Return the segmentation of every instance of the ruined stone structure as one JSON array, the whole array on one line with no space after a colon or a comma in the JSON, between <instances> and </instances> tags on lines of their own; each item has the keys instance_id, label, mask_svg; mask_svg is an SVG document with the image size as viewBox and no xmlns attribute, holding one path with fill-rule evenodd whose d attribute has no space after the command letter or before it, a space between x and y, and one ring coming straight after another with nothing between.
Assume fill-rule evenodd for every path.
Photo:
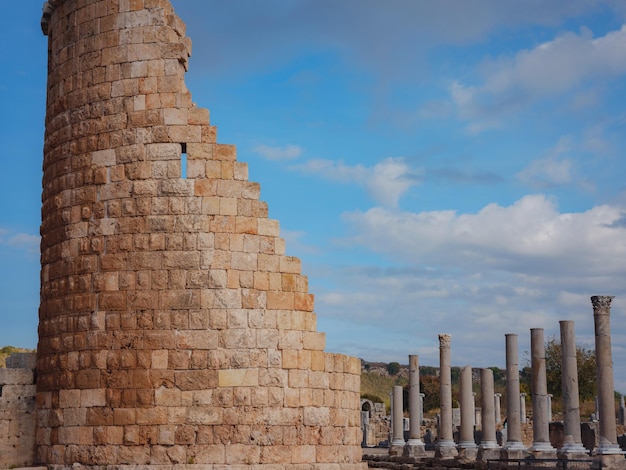
<instances>
[{"instance_id":1,"label":"ruined stone structure","mask_svg":"<svg viewBox=\"0 0 626 470\"><path fill-rule=\"evenodd\" d=\"M35 400L35 362L36 358L34 353L14 353L6 359L6 368L0 368L0 468L10 468L30 466L34 461L36 411Z\"/></svg>"},{"instance_id":2,"label":"ruined stone structure","mask_svg":"<svg viewBox=\"0 0 626 470\"><path fill-rule=\"evenodd\" d=\"M236 160L235 146L219 144L207 110L195 107L183 81L191 46L182 21L175 15L168 0L52 0L45 5L42 26L50 44L43 183L41 299L38 354L36 463L66 467L77 463L92 466L202 464L253 466L272 464L273 469L302 468L361 469L359 413L360 364L357 359L325 352L325 334L317 332L313 301L298 259L286 256L277 221L270 219L258 184L248 181L247 165Z\"/></svg>"}]
</instances>

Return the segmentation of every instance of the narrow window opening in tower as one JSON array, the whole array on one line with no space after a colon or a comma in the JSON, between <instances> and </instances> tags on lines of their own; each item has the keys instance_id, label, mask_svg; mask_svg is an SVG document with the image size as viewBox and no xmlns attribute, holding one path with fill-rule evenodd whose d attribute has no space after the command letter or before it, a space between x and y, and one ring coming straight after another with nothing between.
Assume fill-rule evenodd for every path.
<instances>
[{"instance_id":1,"label":"narrow window opening in tower","mask_svg":"<svg viewBox=\"0 0 626 470\"><path fill-rule=\"evenodd\" d=\"M181 176L183 179L187 178L187 147L186 143L181 143Z\"/></svg>"},{"instance_id":2,"label":"narrow window opening in tower","mask_svg":"<svg viewBox=\"0 0 626 470\"><path fill-rule=\"evenodd\" d=\"M0 385L0 397L2 397L3 385Z\"/></svg>"}]
</instances>

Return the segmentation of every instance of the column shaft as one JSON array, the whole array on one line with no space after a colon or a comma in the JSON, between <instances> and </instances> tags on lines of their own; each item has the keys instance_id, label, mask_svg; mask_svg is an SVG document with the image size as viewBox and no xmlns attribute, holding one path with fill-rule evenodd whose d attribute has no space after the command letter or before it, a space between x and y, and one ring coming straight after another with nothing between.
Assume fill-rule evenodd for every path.
<instances>
[{"instance_id":1,"label":"column shaft","mask_svg":"<svg viewBox=\"0 0 626 470\"><path fill-rule=\"evenodd\" d=\"M531 356L532 378L532 399L533 421L533 443L530 450L536 452L545 452L554 453L555 449L551 446L549 437L548 396L547 390L546 367L544 330L539 328L531 329Z\"/></svg>"},{"instance_id":2,"label":"column shaft","mask_svg":"<svg viewBox=\"0 0 626 470\"><path fill-rule=\"evenodd\" d=\"M506 334L506 392L507 414L507 440L503 447L507 458L511 456L510 451L519 452L526 450L521 439L520 402L519 368L518 359L518 336L515 334Z\"/></svg>"},{"instance_id":3,"label":"column shaft","mask_svg":"<svg viewBox=\"0 0 626 470\"><path fill-rule=\"evenodd\" d=\"M404 439L403 418L403 391L402 386L394 386L393 389L392 419L393 423L392 436L392 447L399 446L403 447L405 443Z\"/></svg>"},{"instance_id":4,"label":"column shaft","mask_svg":"<svg viewBox=\"0 0 626 470\"><path fill-rule=\"evenodd\" d=\"M562 403L564 427L564 441L563 445L559 450L559 454L580 454L586 452L581 440L580 417L579 394L575 338L574 325L574 321L560 321L561 349L561 365Z\"/></svg>"},{"instance_id":5,"label":"column shaft","mask_svg":"<svg viewBox=\"0 0 626 470\"><path fill-rule=\"evenodd\" d=\"M481 370L481 411L482 415L481 419L482 435L481 446L486 447L497 447L496 431L495 402L492 398L494 395L494 385L493 370L485 368Z\"/></svg>"},{"instance_id":6,"label":"column shaft","mask_svg":"<svg viewBox=\"0 0 626 470\"><path fill-rule=\"evenodd\" d=\"M457 455L455 444L453 440L452 421L451 373L450 357L451 347L451 337L447 334L439 334L440 350L440 419L438 437L436 448L435 456L441 458L452 457Z\"/></svg>"},{"instance_id":7,"label":"column shaft","mask_svg":"<svg viewBox=\"0 0 626 470\"><path fill-rule=\"evenodd\" d=\"M611 344L610 319L610 306L613 296L592 296L591 300L594 312L595 340L596 362L599 409L600 420L599 427L599 439L598 454L616 454L622 452L617 443L615 415L614 383Z\"/></svg>"},{"instance_id":8,"label":"column shaft","mask_svg":"<svg viewBox=\"0 0 626 470\"><path fill-rule=\"evenodd\" d=\"M420 394L419 371L419 360L417 355L409 355L409 418L410 422L409 439L409 444L412 441L420 441L417 443L421 443L420 414Z\"/></svg>"},{"instance_id":9,"label":"column shaft","mask_svg":"<svg viewBox=\"0 0 626 470\"><path fill-rule=\"evenodd\" d=\"M472 370L471 366L466 366L461 368L460 383L460 397L461 417L460 435L459 448L472 448L476 447L474 440L474 413L472 385Z\"/></svg>"}]
</instances>

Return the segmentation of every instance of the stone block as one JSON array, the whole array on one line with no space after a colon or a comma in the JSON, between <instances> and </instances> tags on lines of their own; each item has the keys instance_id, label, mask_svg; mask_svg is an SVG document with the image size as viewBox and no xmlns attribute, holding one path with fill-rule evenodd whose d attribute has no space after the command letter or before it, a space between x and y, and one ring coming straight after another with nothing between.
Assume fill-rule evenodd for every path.
<instances>
[{"instance_id":1,"label":"stone block","mask_svg":"<svg viewBox=\"0 0 626 470\"><path fill-rule=\"evenodd\" d=\"M318 332L308 331L303 332L303 345L304 349L321 351L325 349L326 343L326 337L324 333Z\"/></svg>"},{"instance_id":2,"label":"stone block","mask_svg":"<svg viewBox=\"0 0 626 470\"><path fill-rule=\"evenodd\" d=\"M25 385L34 383L34 375L33 370L29 369L20 369L0 368L0 385L6 386L7 385Z\"/></svg>"},{"instance_id":3,"label":"stone block","mask_svg":"<svg viewBox=\"0 0 626 470\"><path fill-rule=\"evenodd\" d=\"M268 219L258 219L258 234L261 235L278 237L280 232L278 220Z\"/></svg>"}]
</instances>

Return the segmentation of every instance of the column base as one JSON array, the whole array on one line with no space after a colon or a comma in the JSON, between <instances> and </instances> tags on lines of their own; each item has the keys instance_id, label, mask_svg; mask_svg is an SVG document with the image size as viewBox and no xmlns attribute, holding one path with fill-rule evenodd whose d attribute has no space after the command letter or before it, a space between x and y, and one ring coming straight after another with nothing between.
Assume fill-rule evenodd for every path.
<instances>
[{"instance_id":1,"label":"column base","mask_svg":"<svg viewBox=\"0 0 626 470\"><path fill-rule=\"evenodd\" d=\"M392 456L402 456L404 451L405 444L404 440L397 439L399 440L392 440L392 441L389 447L389 455Z\"/></svg>"},{"instance_id":2,"label":"column base","mask_svg":"<svg viewBox=\"0 0 626 470\"><path fill-rule=\"evenodd\" d=\"M552 451L540 450L533 450L532 447L529 451L530 455L532 459L556 459L557 457L557 453L556 449L550 450Z\"/></svg>"},{"instance_id":3,"label":"column base","mask_svg":"<svg viewBox=\"0 0 626 470\"><path fill-rule=\"evenodd\" d=\"M599 455L599 460L600 458L602 469L626 469L626 459L623 454L605 454Z\"/></svg>"},{"instance_id":4,"label":"column base","mask_svg":"<svg viewBox=\"0 0 626 470\"><path fill-rule=\"evenodd\" d=\"M548 442L533 442L532 446L528 449L533 459L552 459L556 458L557 450Z\"/></svg>"},{"instance_id":5,"label":"column base","mask_svg":"<svg viewBox=\"0 0 626 470\"><path fill-rule=\"evenodd\" d=\"M409 439L404 447L403 456L408 457L414 457L418 458L426 456L425 445L421 439Z\"/></svg>"},{"instance_id":6,"label":"column base","mask_svg":"<svg viewBox=\"0 0 626 470\"><path fill-rule=\"evenodd\" d=\"M608 443L600 444L596 451L596 455L624 455L624 453L618 444Z\"/></svg>"},{"instance_id":7,"label":"column base","mask_svg":"<svg viewBox=\"0 0 626 470\"><path fill-rule=\"evenodd\" d=\"M509 441L503 446L501 450L500 455L502 459L523 459L529 456L529 452L527 448L523 444L521 441Z\"/></svg>"},{"instance_id":8,"label":"column base","mask_svg":"<svg viewBox=\"0 0 626 470\"><path fill-rule=\"evenodd\" d=\"M567 437L566 440L561 448L558 449L557 454L558 459L566 459L571 460L584 459L589 457L589 451L579 442L577 443L572 441L567 443Z\"/></svg>"},{"instance_id":9,"label":"column base","mask_svg":"<svg viewBox=\"0 0 626 470\"><path fill-rule=\"evenodd\" d=\"M453 458L457 456L458 454L457 450L456 445L453 440L446 440L444 441L439 441L435 448L435 458L440 459Z\"/></svg>"},{"instance_id":10,"label":"column base","mask_svg":"<svg viewBox=\"0 0 626 470\"><path fill-rule=\"evenodd\" d=\"M478 449L477 460L481 462L485 462L488 460L496 460L501 458L501 450L499 446L495 445L495 447L485 447L481 444Z\"/></svg>"},{"instance_id":11,"label":"column base","mask_svg":"<svg viewBox=\"0 0 626 470\"><path fill-rule=\"evenodd\" d=\"M478 452L478 448L474 443L474 446L465 446L463 447L459 446L458 451L458 459L464 462L473 461L477 460Z\"/></svg>"}]
</instances>

